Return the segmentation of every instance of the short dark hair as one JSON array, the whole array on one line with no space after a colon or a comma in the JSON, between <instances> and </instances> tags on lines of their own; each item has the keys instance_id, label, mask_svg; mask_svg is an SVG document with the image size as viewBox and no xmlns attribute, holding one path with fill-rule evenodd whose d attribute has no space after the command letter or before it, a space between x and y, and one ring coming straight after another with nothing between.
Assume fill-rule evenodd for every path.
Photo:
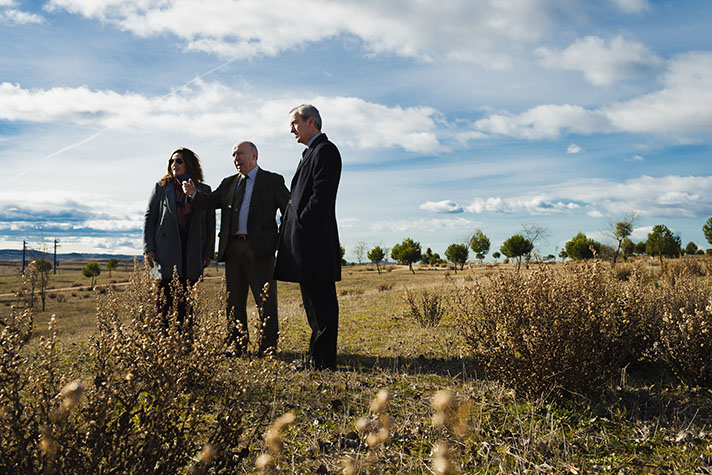
<instances>
[{"instance_id":1,"label":"short dark hair","mask_svg":"<svg viewBox=\"0 0 712 475\"><path fill-rule=\"evenodd\" d=\"M316 107L310 104L303 104L293 108L290 112L290 114L295 111L304 121L310 117L314 117L315 121L315 125L316 129L320 131L322 126L322 120L319 112Z\"/></svg>"},{"instance_id":2,"label":"short dark hair","mask_svg":"<svg viewBox=\"0 0 712 475\"><path fill-rule=\"evenodd\" d=\"M186 166L187 173L190 174L194 182L199 183L203 183L203 173L198 156L191 150L182 146L173 151L170 155L171 159L175 153L180 153ZM173 180L172 169L171 171L170 160L167 169L167 173L163 176L159 182L160 185L164 185Z\"/></svg>"}]
</instances>

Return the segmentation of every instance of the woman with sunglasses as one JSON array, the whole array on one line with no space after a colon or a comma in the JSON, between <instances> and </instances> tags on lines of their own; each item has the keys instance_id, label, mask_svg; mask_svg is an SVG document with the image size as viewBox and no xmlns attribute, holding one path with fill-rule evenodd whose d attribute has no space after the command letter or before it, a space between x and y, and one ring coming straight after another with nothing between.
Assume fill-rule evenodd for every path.
<instances>
[{"instance_id":1,"label":"woman with sunglasses","mask_svg":"<svg viewBox=\"0 0 712 475\"><path fill-rule=\"evenodd\" d=\"M170 286L174 269L176 269L184 291L199 279L214 255L215 233L215 210L203 210L191 206L182 190L181 182L191 179L198 190L209 194L212 188L203 182L203 172L197 155L188 148L179 148L172 153L167 165L167 172L154 187L145 214L143 237L145 258L154 275L160 278L159 287L161 291L157 304L157 312L162 315L163 323L167 325L167 312L174 304ZM186 313L185 298L178 298L178 321L184 323Z\"/></svg>"}]
</instances>

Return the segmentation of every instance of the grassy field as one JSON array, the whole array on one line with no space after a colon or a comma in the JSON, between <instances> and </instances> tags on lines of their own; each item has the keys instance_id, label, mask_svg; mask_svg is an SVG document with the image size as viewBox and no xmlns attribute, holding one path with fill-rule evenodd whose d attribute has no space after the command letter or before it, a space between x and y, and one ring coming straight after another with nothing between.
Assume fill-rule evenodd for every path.
<instances>
[{"instance_id":1,"label":"grassy field","mask_svg":"<svg viewBox=\"0 0 712 475\"><path fill-rule=\"evenodd\" d=\"M511 265L476 265L462 272L430 268L417 269L414 276L403 266L389 266L379 275L373 266L344 267L343 280L336 285L340 308L338 371L332 372L295 371L293 362L307 351L309 331L296 284L279 283L280 347L274 358L243 357L215 362L222 382L238 395L242 431L233 443L232 462L216 473L254 473L259 454L271 453L277 466L263 468L264 473L459 473L712 473L712 393L709 388L688 387L680 383L665 366L643 362L623 368L603 391L590 396L571 394L564 398L519 394L486 374L481 364L466 345L453 310L446 303L453 288L499 272L513 272ZM104 269L98 280L98 290L86 289L88 280L81 275L82 262L64 263L58 275L52 276L46 312L35 312L35 332L29 349L43 348L40 338L48 338L47 326L51 316L56 315L56 330L67 373L81 374L90 338L96 335L97 298L105 297L105 287L112 284L120 300L130 273L122 263L110 278ZM444 316L436 327L424 327L413 320L404 296L406 289L416 293L425 290L442 297ZM272 427L272 434L279 432L278 450L270 450L262 436L277 417L288 412L296 417L289 427ZM211 266L206 274L204 297L215 305L222 281L222 270ZM15 269L5 267L0 273L0 293L9 293L21 283ZM253 342L256 324L255 307L248 301ZM9 311L14 297L4 296L0 302ZM380 389L387 389L388 397L377 398ZM204 471L218 470L205 464ZM201 444L212 443L207 435Z\"/></svg>"}]
</instances>

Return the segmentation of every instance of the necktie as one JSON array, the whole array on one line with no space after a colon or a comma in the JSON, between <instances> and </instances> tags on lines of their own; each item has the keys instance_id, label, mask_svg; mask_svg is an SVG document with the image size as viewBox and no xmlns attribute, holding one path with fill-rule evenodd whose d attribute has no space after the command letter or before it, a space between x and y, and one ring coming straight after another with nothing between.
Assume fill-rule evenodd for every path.
<instances>
[{"instance_id":1,"label":"necktie","mask_svg":"<svg viewBox=\"0 0 712 475\"><path fill-rule=\"evenodd\" d=\"M234 216L233 225L233 235L237 233L238 225L238 219L241 206L244 198L246 186L247 175L243 175L241 178L236 190L233 203Z\"/></svg>"}]
</instances>

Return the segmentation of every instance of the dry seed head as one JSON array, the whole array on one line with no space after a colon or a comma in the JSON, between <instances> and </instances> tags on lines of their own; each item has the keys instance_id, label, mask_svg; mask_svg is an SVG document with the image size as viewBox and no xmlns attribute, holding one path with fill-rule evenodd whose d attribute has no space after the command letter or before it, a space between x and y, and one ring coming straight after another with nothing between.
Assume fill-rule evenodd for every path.
<instances>
[{"instance_id":1,"label":"dry seed head","mask_svg":"<svg viewBox=\"0 0 712 475\"><path fill-rule=\"evenodd\" d=\"M78 404L83 393L83 386L80 380L76 380L69 383L61 390L60 394L63 398L62 403L62 409L68 412L72 410Z\"/></svg>"},{"instance_id":2,"label":"dry seed head","mask_svg":"<svg viewBox=\"0 0 712 475\"><path fill-rule=\"evenodd\" d=\"M373 400L370 407L371 412L375 414L380 414L384 412L390 399L390 395L387 389L381 389Z\"/></svg>"},{"instance_id":3,"label":"dry seed head","mask_svg":"<svg viewBox=\"0 0 712 475\"><path fill-rule=\"evenodd\" d=\"M371 423L369 419L365 417L362 417L357 420L355 424L358 431L362 433L368 432L371 428Z\"/></svg>"},{"instance_id":4,"label":"dry seed head","mask_svg":"<svg viewBox=\"0 0 712 475\"><path fill-rule=\"evenodd\" d=\"M370 432L366 438L366 443L369 448L374 449L378 447L381 443L377 433L373 432Z\"/></svg>"},{"instance_id":5,"label":"dry seed head","mask_svg":"<svg viewBox=\"0 0 712 475\"><path fill-rule=\"evenodd\" d=\"M385 414L381 414L379 417L379 422L381 426L382 427L389 430L393 427L393 420L389 415Z\"/></svg>"},{"instance_id":6,"label":"dry seed head","mask_svg":"<svg viewBox=\"0 0 712 475\"><path fill-rule=\"evenodd\" d=\"M258 470L263 473L268 473L274 471L275 467L275 463L274 458L270 455L265 453L260 455L255 461L255 465Z\"/></svg>"},{"instance_id":7,"label":"dry seed head","mask_svg":"<svg viewBox=\"0 0 712 475\"><path fill-rule=\"evenodd\" d=\"M352 458L347 456L342 459L342 475L357 475L358 471L356 461Z\"/></svg>"},{"instance_id":8,"label":"dry seed head","mask_svg":"<svg viewBox=\"0 0 712 475\"><path fill-rule=\"evenodd\" d=\"M206 444L198 456L198 461L205 465L209 465L215 457L217 455L217 451L214 446L210 444Z\"/></svg>"},{"instance_id":9,"label":"dry seed head","mask_svg":"<svg viewBox=\"0 0 712 475\"><path fill-rule=\"evenodd\" d=\"M382 428L381 427L376 434L378 439L379 444L382 444L386 442L390 439L390 433L388 429Z\"/></svg>"},{"instance_id":10,"label":"dry seed head","mask_svg":"<svg viewBox=\"0 0 712 475\"><path fill-rule=\"evenodd\" d=\"M265 443L268 448L272 453L279 454L283 447L283 441L281 433L277 431L270 428L267 432L264 437Z\"/></svg>"},{"instance_id":11,"label":"dry seed head","mask_svg":"<svg viewBox=\"0 0 712 475\"><path fill-rule=\"evenodd\" d=\"M295 416L292 412L288 412L276 419L272 427L281 432L290 426L295 420ZM264 284L267 285L269 284Z\"/></svg>"},{"instance_id":12,"label":"dry seed head","mask_svg":"<svg viewBox=\"0 0 712 475\"><path fill-rule=\"evenodd\" d=\"M41 426L39 430L40 432L40 437L39 448L46 456L53 457L56 453L59 447L59 444L53 436L50 429L46 426Z\"/></svg>"},{"instance_id":13,"label":"dry seed head","mask_svg":"<svg viewBox=\"0 0 712 475\"><path fill-rule=\"evenodd\" d=\"M432 402L432 406L436 411L443 412L448 411L452 406L454 402L454 397L451 391L447 390L440 390L434 395Z\"/></svg>"},{"instance_id":14,"label":"dry seed head","mask_svg":"<svg viewBox=\"0 0 712 475\"><path fill-rule=\"evenodd\" d=\"M436 474L441 475L455 472L455 467L451 460L452 452L446 441L439 441L434 447L431 454L432 460L432 469Z\"/></svg>"}]
</instances>

